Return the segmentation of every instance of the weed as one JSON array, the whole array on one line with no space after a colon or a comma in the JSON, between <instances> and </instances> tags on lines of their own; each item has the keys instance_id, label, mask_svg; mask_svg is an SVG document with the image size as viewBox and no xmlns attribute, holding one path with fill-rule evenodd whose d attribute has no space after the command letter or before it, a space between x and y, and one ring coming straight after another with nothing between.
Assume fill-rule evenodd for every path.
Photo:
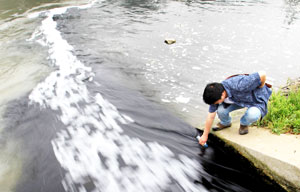
<instances>
[{"instance_id":1,"label":"weed","mask_svg":"<svg viewBox=\"0 0 300 192\"><path fill-rule=\"evenodd\" d=\"M300 90L295 89L291 89L293 90L290 90L288 95L283 95L281 91L273 92L268 105L268 112L261 122L258 123L258 126L268 127L273 131L271 132L278 134L285 133L300 134Z\"/></svg>"}]
</instances>

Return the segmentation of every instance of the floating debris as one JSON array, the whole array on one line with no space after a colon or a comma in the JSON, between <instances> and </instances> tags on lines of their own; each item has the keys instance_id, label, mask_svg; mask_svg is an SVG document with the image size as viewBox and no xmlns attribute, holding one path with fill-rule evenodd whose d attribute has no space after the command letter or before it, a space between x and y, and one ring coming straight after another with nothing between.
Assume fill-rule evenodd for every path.
<instances>
[{"instance_id":1,"label":"floating debris","mask_svg":"<svg viewBox=\"0 0 300 192\"><path fill-rule=\"evenodd\" d=\"M176 40L174 39L165 39L165 41L164 42L169 45L172 44L176 43Z\"/></svg>"}]
</instances>

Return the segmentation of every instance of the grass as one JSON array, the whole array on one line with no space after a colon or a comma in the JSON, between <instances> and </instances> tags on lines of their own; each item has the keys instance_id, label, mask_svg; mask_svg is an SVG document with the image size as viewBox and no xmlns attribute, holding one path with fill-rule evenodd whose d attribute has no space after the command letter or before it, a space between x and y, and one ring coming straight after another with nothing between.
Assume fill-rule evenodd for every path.
<instances>
[{"instance_id":1,"label":"grass","mask_svg":"<svg viewBox=\"0 0 300 192\"><path fill-rule=\"evenodd\" d=\"M289 92L288 96L285 96L281 91L273 92L268 105L268 113L258 125L261 126L271 128L272 132L278 134L285 133L300 134L300 88L299 90L295 89L291 89Z\"/></svg>"}]
</instances>

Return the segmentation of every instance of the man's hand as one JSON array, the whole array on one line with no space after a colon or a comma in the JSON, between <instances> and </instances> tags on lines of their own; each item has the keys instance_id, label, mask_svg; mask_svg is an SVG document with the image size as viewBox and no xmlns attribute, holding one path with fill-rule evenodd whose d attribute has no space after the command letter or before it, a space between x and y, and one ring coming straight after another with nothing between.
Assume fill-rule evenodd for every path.
<instances>
[{"instance_id":1,"label":"man's hand","mask_svg":"<svg viewBox=\"0 0 300 192\"><path fill-rule=\"evenodd\" d=\"M202 135L199 140L199 144L203 146L206 142L207 142L209 133L214 120L217 112L212 112L214 113L208 113L205 124L205 127Z\"/></svg>"},{"instance_id":2,"label":"man's hand","mask_svg":"<svg viewBox=\"0 0 300 192\"><path fill-rule=\"evenodd\" d=\"M258 72L260 77L261 83L262 84L258 87L261 88L265 85L266 79L266 72L264 71L260 71Z\"/></svg>"},{"instance_id":3,"label":"man's hand","mask_svg":"<svg viewBox=\"0 0 300 192\"><path fill-rule=\"evenodd\" d=\"M199 140L199 144L203 146L207 141L208 137L208 136L203 134L200 138Z\"/></svg>"}]
</instances>

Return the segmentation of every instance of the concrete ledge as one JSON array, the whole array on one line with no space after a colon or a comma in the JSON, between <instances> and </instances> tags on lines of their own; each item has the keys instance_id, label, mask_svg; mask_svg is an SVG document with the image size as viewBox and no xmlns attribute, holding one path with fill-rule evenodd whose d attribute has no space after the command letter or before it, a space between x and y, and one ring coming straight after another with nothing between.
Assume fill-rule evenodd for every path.
<instances>
[{"instance_id":1,"label":"concrete ledge","mask_svg":"<svg viewBox=\"0 0 300 192\"><path fill-rule=\"evenodd\" d=\"M285 135L287 134L277 135L273 134L267 129L254 127L250 127L248 135L239 135L238 132L239 127L239 123L234 123L231 128L225 129L221 131L211 133L215 135L221 139L227 144L231 146L236 149L239 153L245 157L250 161L259 169L268 176L279 184L285 189L292 192L300 191L300 135Z\"/></svg>"}]
</instances>

